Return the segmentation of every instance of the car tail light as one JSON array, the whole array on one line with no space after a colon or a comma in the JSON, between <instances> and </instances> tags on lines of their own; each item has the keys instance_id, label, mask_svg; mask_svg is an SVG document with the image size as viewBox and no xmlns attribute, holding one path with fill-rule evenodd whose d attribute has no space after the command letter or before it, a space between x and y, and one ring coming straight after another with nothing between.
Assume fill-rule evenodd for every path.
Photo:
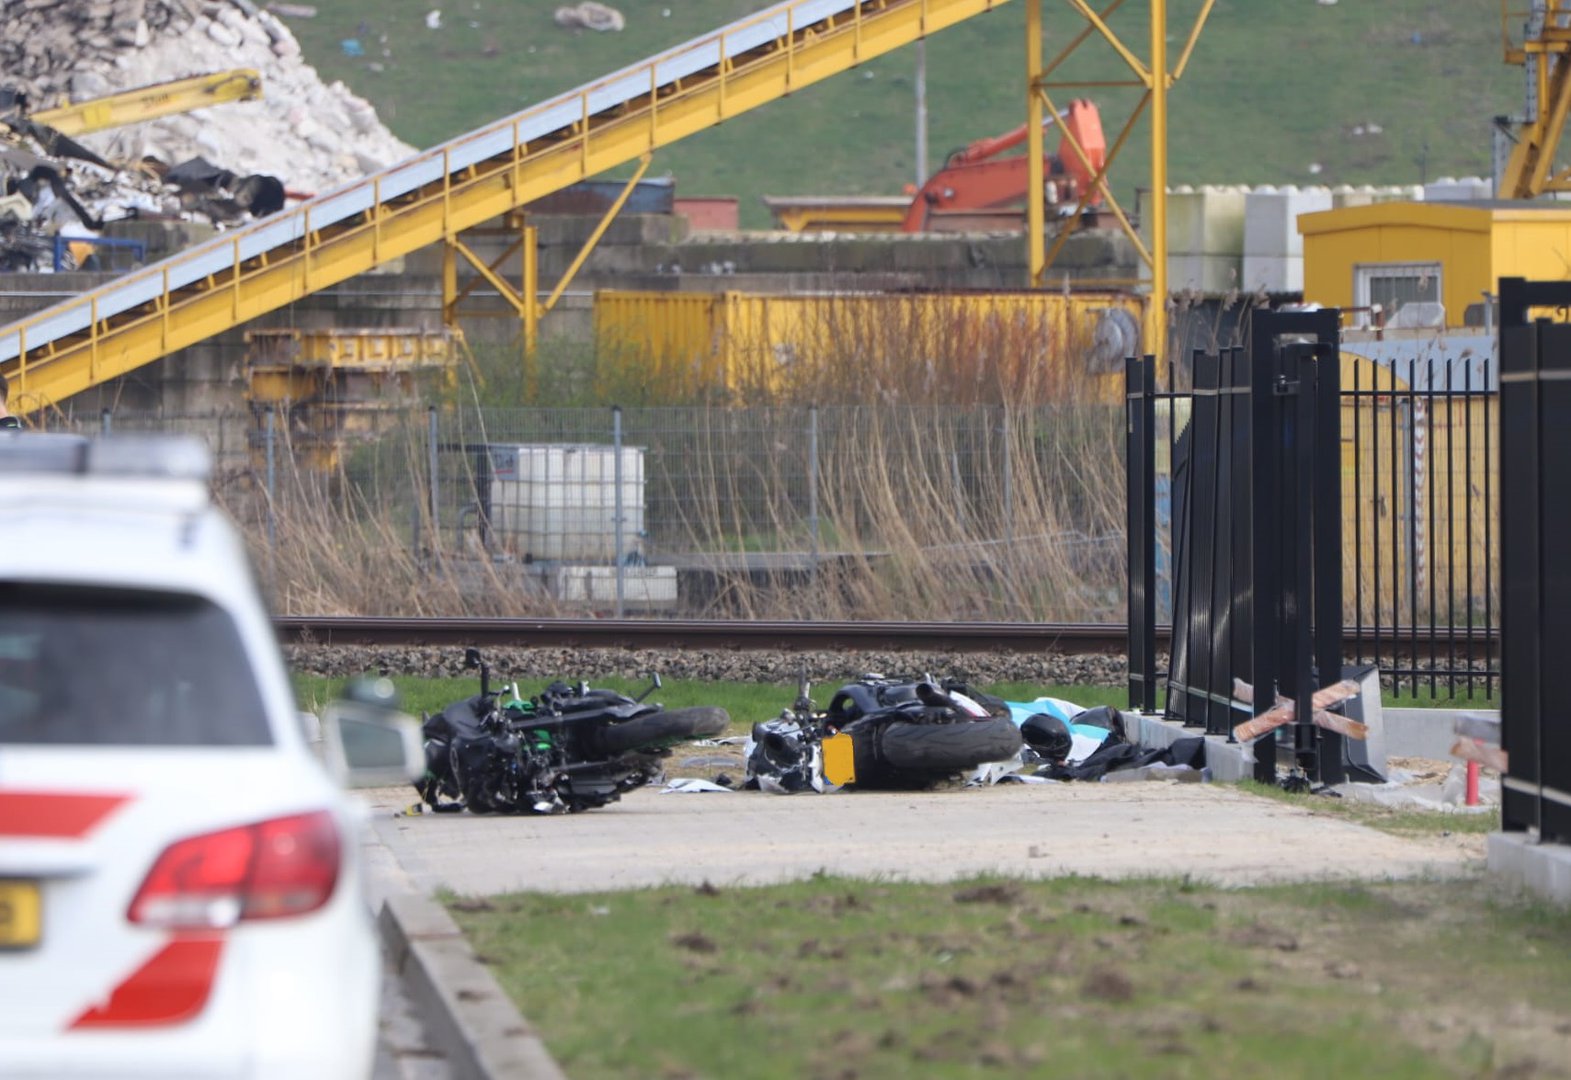
<instances>
[{"instance_id":1,"label":"car tail light","mask_svg":"<svg viewBox=\"0 0 1571 1080\"><path fill-rule=\"evenodd\" d=\"M177 929L222 928L243 921L303 915L324 906L333 894L340 868L341 844L338 828L330 812L322 811L269 820L184 839L169 846L159 857L130 905L127 918L134 923Z\"/></svg>"}]
</instances>

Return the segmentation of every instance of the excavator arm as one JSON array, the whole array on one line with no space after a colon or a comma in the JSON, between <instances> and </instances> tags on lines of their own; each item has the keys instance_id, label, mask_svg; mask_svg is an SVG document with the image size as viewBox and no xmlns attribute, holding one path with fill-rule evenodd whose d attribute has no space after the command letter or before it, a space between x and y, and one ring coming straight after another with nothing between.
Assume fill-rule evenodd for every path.
<instances>
[{"instance_id":1,"label":"excavator arm","mask_svg":"<svg viewBox=\"0 0 1571 1080\"><path fill-rule=\"evenodd\" d=\"M943 168L931 176L915 194L900 227L906 233L926 230L935 211L987 209L1023 203L1027 193L1029 161L1025 155L998 157L1027 140L1026 124L1004 134L981 139L950 155ZM1044 174L1049 178L1049 202L1073 202L1088 188L1105 162L1106 146L1097 107L1087 100L1075 100L1061 117L1066 129L1056 154L1044 158ZM1102 197L1094 191L1088 205L1100 205Z\"/></svg>"},{"instance_id":2,"label":"excavator arm","mask_svg":"<svg viewBox=\"0 0 1571 1080\"><path fill-rule=\"evenodd\" d=\"M174 80L138 88L85 101L32 112L27 119L69 136L90 133L224 103L260 99L263 95L261 74L253 69L234 69L226 71Z\"/></svg>"}]
</instances>

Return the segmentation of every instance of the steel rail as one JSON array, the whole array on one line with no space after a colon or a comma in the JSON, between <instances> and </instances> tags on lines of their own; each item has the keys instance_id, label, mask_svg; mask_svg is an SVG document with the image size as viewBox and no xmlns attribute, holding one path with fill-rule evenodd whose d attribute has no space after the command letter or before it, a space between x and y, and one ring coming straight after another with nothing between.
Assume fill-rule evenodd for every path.
<instances>
[{"instance_id":1,"label":"steel rail","mask_svg":"<svg viewBox=\"0 0 1571 1080\"><path fill-rule=\"evenodd\" d=\"M771 649L878 648L896 650L992 651L1119 654L1127 650L1127 629L1119 624L970 622L966 623L838 622L655 619L480 618L448 617L424 618L341 616L280 616L273 621L280 641L288 645L344 645L577 647ZM1169 628L1158 627L1158 645L1168 645ZM1490 635L1490 653L1497 649L1497 635ZM1410 644L1410 632L1396 644ZM1345 640L1357 640L1350 627ZM1367 630L1362 644L1371 645Z\"/></svg>"}]
</instances>

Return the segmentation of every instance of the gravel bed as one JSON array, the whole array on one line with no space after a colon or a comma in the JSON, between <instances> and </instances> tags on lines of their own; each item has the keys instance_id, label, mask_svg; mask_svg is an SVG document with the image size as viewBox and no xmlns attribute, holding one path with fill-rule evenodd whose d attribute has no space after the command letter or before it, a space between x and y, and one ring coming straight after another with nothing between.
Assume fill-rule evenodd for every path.
<instances>
[{"instance_id":1,"label":"gravel bed","mask_svg":"<svg viewBox=\"0 0 1571 1080\"><path fill-rule=\"evenodd\" d=\"M804 665L813 682L845 680L867 672L953 676L982 685L1003 682L1123 686L1128 674L1123 656L1096 655L980 653L975 652L917 653L833 650L811 651L763 650L658 650L495 647L485 650L487 659L497 673L521 679L641 677L655 670L668 679L784 683L795 682ZM463 676L461 647L285 646L286 661L295 672L335 677L369 673L426 677Z\"/></svg>"}]
</instances>

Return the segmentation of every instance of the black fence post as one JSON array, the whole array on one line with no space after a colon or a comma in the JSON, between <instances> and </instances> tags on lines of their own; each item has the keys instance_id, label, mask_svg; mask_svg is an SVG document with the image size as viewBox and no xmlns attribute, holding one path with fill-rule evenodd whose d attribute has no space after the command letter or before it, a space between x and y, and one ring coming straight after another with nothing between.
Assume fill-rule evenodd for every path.
<instances>
[{"instance_id":1,"label":"black fence post","mask_svg":"<svg viewBox=\"0 0 1571 1080\"><path fill-rule=\"evenodd\" d=\"M1502 825L1507 832L1537 829L1542 842L1571 842L1571 683L1554 665L1571 645L1571 588L1565 539L1571 526L1571 432L1562 419L1571 407L1571 325L1528 320L1532 307L1571 308L1571 282L1530 282L1515 277L1500 280L1499 371L1500 393L1501 659L1502 745L1509 759L1502 785Z\"/></svg>"},{"instance_id":2,"label":"black fence post","mask_svg":"<svg viewBox=\"0 0 1571 1080\"><path fill-rule=\"evenodd\" d=\"M1149 713L1156 709L1155 623L1156 619L1155 559L1157 542L1155 526L1155 357L1126 358L1126 511L1128 580L1127 629L1129 656L1129 708Z\"/></svg>"},{"instance_id":3,"label":"black fence post","mask_svg":"<svg viewBox=\"0 0 1571 1080\"><path fill-rule=\"evenodd\" d=\"M1268 455L1264 448L1271 445L1270 434L1278 429L1278 404L1275 394L1278 370L1277 342L1265 313L1255 312L1251 322L1250 402L1252 431L1250 499L1250 536L1252 599L1253 608L1248 670L1253 693L1253 714L1258 715L1271 707L1278 682L1277 629L1281 620L1279 551L1274 541L1281 517L1279 480L1275 455ZM1255 741L1255 780L1268 784L1276 784L1276 739L1270 735Z\"/></svg>"},{"instance_id":4,"label":"black fence post","mask_svg":"<svg viewBox=\"0 0 1571 1080\"><path fill-rule=\"evenodd\" d=\"M1344 603L1343 544L1341 358L1336 336L1328 340L1322 337L1315 345L1315 390L1316 442L1313 466L1313 541L1316 554L1313 585L1314 597L1313 653L1323 686L1340 680L1343 671ZM1323 783L1335 786L1347 778L1345 737L1333 731L1318 731L1318 776Z\"/></svg>"}]
</instances>

